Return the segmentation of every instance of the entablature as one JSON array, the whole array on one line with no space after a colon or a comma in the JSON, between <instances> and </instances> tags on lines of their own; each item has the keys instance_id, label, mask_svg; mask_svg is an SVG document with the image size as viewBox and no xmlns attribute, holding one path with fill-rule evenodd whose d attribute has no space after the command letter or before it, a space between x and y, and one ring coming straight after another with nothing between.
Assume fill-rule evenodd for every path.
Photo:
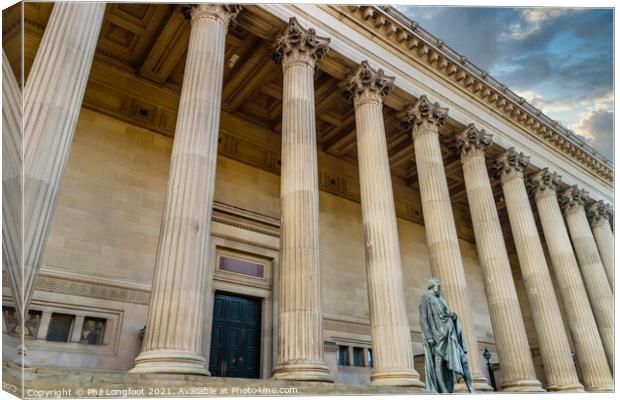
<instances>
[{"instance_id":1,"label":"entablature","mask_svg":"<svg viewBox=\"0 0 620 400\"><path fill-rule=\"evenodd\" d=\"M447 47L444 42L424 30L415 22L408 19L390 6L350 6L337 8L340 12L345 13L371 30L385 41L397 46L437 78L449 81L460 90L477 101L523 129L527 134L542 140L559 152L575 160L588 170L592 170L606 182L613 183L613 165L586 143L556 121L550 118L507 87L473 64L464 56Z\"/></svg>"},{"instance_id":2,"label":"entablature","mask_svg":"<svg viewBox=\"0 0 620 400\"><path fill-rule=\"evenodd\" d=\"M478 76L465 67L471 65L466 60L456 65L442 49L447 48L442 42L432 43L378 7L372 7L372 13L365 7L297 5L293 6L259 5L265 12L284 21L292 15L302 19L309 25L316 27L321 34L333 37L331 48L342 56L355 63L368 59L374 67L382 68L389 74L396 76L395 93L418 97L423 94L449 108L452 119L465 126L474 122L494 135L496 143L504 148L515 147L531 155L533 164L539 168L550 167L563 175L566 182L585 186L595 199L612 200L613 168L609 163L594 154L583 145L575 143L575 139L562 133L559 124L544 120L545 116L524 101L509 98L511 92L506 88L499 90L490 86L493 79L483 72ZM400 104L389 104L390 97L386 98L386 103L399 110ZM447 65L433 54L441 55L445 61L452 64ZM426 46L427 50L419 50L420 46Z\"/></svg>"}]
</instances>

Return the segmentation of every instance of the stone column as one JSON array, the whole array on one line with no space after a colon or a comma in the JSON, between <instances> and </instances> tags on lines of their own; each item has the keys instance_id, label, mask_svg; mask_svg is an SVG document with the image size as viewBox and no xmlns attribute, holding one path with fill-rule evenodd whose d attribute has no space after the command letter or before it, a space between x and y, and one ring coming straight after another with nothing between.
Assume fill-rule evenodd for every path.
<instances>
[{"instance_id":1,"label":"stone column","mask_svg":"<svg viewBox=\"0 0 620 400\"><path fill-rule=\"evenodd\" d=\"M383 116L383 97L389 94L393 87L394 78L385 76L382 70L373 70L365 60L354 74L348 78L344 93L345 97L354 102L355 114L361 201L366 253L366 269L367 273L371 331L373 348L374 366L371 378L372 384L423 387L418 374L414 368L412 346L404 293L402 268L390 169Z\"/></svg>"},{"instance_id":2,"label":"stone column","mask_svg":"<svg viewBox=\"0 0 620 400\"><path fill-rule=\"evenodd\" d=\"M328 51L329 39L317 36L313 29L306 30L292 17L285 31L277 37L273 47L272 55L277 63L281 63L283 70L283 101L281 178L281 214L279 312L277 362L273 370L273 379L331 381L329 371L323 360L323 335L320 288L319 201L314 84L314 70L316 61Z\"/></svg>"},{"instance_id":3,"label":"stone column","mask_svg":"<svg viewBox=\"0 0 620 400\"><path fill-rule=\"evenodd\" d=\"M2 57L2 177L2 269L7 272L11 298L16 307L16 313L22 333L25 312L22 300L23 296L22 285L23 269L22 256L23 244L22 239L23 223L23 145L22 92L7 57L3 49ZM18 345L17 356L12 362L18 365L28 367L28 362L24 359L25 353L23 342Z\"/></svg>"},{"instance_id":4,"label":"stone column","mask_svg":"<svg viewBox=\"0 0 620 400\"><path fill-rule=\"evenodd\" d=\"M614 291L614 237L612 232L610 223L612 219L612 212L610 206L602 201L598 201L590 205L588 209L588 217L590 221L591 227L601 258L612 292Z\"/></svg>"},{"instance_id":5,"label":"stone column","mask_svg":"<svg viewBox=\"0 0 620 400\"><path fill-rule=\"evenodd\" d=\"M240 10L241 6L206 4L199 4L187 9L191 17L191 30L171 159L169 179L158 248L148 316L142 351L135 360L135 368L129 371L135 373L182 373L209 374L201 350L205 296L209 288L206 281L210 275L209 245L219 126L226 35L229 22Z\"/></svg>"},{"instance_id":6,"label":"stone column","mask_svg":"<svg viewBox=\"0 0 620 400\"><path fill-rule=\"evenodd\" d=\"M579 369L581 379L587 391L613 391L613 380L604 349L588 299L577 261L575 257L558 202L557 191L560 181L560 177L546 168L531 176L530 185L534 192L536 204L543 229L555 276L557 280L575 347L576 359Z\"/></svg>"},{"instance_id":7,"label":"stone column","mask_svg":"<svg viewBox=\"0 0 620 400\"><path fill-rule=\"evenodd\" d=\"M614 299L592 232L588 223L584 207L588 193L574 186L562 193L560 200L565 212L566 221L581 270L581 274L587 291L610 367L613 369L614 361Z\"/></svg>"},{"instance_id":8,"label":"stone column","mask_svg":"<svg viewBox=\"0 0 620 400\"><path fill-rule=\"evenodd\" d=\"M529 158L511 148L500 155L495 162L495 171L500 177L505 201L525 287L539 343L547 380L547 391L583 391L583 387L579 382L557 300L530 204L523 177L529 163Z\"/></svg>"},{"instance_id":9,"label":"stone column","mask_svg":"<svg viewBox=\"0 0 620 400\"><path fill-rule=\"evenodd\" d=\"M536 376L515 286L513 280L510 264L504 241L500 222L485 161L485 153L492 143L492 137L483 130L477 130L472 123L457 138L457 144L461 158L468 200L480 262L484 278L486 295L498 354L501 365L503 381L502 390L512 392L539 392L543 390Z\"/></svg>"},{"instance_id":10,"label":"stone column","mask_svg":"<svg viewBox=\"0 0 620 400\"><path fill-rule=\"evenodd\" d=\"M437 103L433 104L423 94L418 101L407 109L404 115L404 123L411 127L424 219L432 273L441 280L444 294L449 305L458 315L462 324L468 349L469 366L471 370L476 390L492 391L480 369L480 356L469 299L467 293L467 286L451 204L440 145L438 129L448 119L447 108L441 108Z\"/></svg>"},{"instance_id":11,"label":"stone column","mask_svg":"<svg viewBox=\"0 0 620 400\"><path fill-rule=\"evenodd\" d=\"M24 89L23 123L24 127L24 217L23 271L15 276L17 286L22 288L24 297L16 296L16 309L21 314L27 314L37 272L40 267L53 215L83 98L105 9L105 3L55 3Z\"/></svg>"},{"instance_id":12,"label":"stone column","mask_svg":"<svg viewBox=\"0 0 620 400\"><path fill-rule=\"evenodd\" d=\"M2 54L2 217L2 253L3 270L7 271L11 292L21 326L23 308L21 300L22 296L21 284L22 266L22 236L23 216L22 212L23 192L23 162L22 93L7 57L3 49Z\"/></svg>"}]
</instances>

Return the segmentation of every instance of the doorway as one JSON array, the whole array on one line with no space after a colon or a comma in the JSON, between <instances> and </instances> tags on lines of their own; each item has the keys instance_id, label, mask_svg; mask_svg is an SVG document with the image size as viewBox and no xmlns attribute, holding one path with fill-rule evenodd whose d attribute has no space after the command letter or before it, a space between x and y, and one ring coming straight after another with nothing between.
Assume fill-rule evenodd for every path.
<instances>
[{"instance_id":1,"label":"doorway","mask_svg":"<svg viewBox=\"0 0 620 400\"><path fill-rule=\"evenodd\" d=\"M260 378L261 303L261 299L216 291L214 299L214 303L210 353L209 362L209 370L212 376L253 378Z\"/></svg>"}]
</instances>

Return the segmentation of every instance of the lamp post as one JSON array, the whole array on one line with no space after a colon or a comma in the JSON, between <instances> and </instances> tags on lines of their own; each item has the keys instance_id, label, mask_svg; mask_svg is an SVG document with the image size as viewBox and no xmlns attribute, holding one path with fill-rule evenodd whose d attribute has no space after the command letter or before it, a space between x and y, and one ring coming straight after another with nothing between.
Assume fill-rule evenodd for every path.
<instances>
[{"instance_id":1,"label":"lamp post","mask_svg":"<svg viewBox=\"0 0 620 400\"><path fill-rule=\"evenodd\" d=\"M491 386L492 386L494 391L497 391L493 368L493 364L490 363L491 353L487 350L489 349L485 348L483 354L483 358L486 360L489 373Z\"/></svg>"}]
</instances>

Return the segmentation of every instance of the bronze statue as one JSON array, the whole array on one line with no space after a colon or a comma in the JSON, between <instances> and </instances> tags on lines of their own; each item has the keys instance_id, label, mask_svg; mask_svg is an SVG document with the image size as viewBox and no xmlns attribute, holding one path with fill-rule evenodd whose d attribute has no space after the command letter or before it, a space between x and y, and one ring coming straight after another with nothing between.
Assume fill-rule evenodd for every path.
<instances>
[{"instance_id":1,"label":"bronze statue","mask_svg":"<svg viewBox=\"0 0 620 400\"><path fill-rule=\"evenodd\" d=\"M470 393L475 392L466 354L467 348L463 337L461 325L457 316L448 306L446 302L441 296L441 281L436 278L431 278L427 284L428 291L422 295L420 302L418 306L420 323L424 342L426 386L426 391L434 393L453 393L455 382L464 379Z\"/></svg>"}]
</instances>

